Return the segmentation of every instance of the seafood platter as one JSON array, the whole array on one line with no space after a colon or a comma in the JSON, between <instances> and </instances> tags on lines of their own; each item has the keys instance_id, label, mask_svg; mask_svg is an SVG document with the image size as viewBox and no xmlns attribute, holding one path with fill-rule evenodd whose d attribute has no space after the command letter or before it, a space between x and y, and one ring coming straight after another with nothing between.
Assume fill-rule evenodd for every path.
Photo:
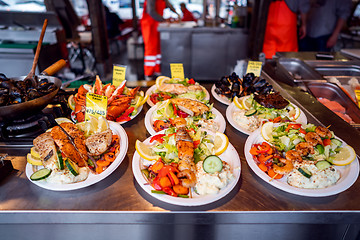
<instances>
[{"instance_id":1,"label":"seafood platter","mask_svg":"<svg viewBox=\"0 0 360 240\"><path fill-rule=\"evenodd\" d=\"M135 178L144 191L161 201L175 205L188 206L197 206L207 204L219 200L228 194L235 186L239 180L241 168L239 156L235 149L224 134L219 132L215 133L196 127L189 130L185 118L175 118L174 123L175 127L171 127L152 136L142 142L137 139L136 146L136 151L133 158L132 167Z\"/></svg>"},{"instance_id":2,"label":"seafood platter","mask_svg":"<svg viewBox=\"0 0 360 240\"><path fill-rule=\"evenodd\" d=\"M89 131L86 131L85 125L80 123L75 124L70 120L65 118L61 118L57 126L40 135L33 140L34 148L33 146L27 156L26 174L29 180L35 184L43 188L56 191L64 191L77 189L87 187L100 181L110 175L120 164L126 155L128 148L128 138L124 129L117 123L108 121L104 118L94 119Z\"/></svg>"},{"instance_id":3,"label":"seafood platter","mask_svg":"<svg viewBox=\"0 0 360 240\"><path fill-rule=\"evenodd\" d=\"M280 123L276 124L268 122L251 134L246 141L244 151L247 162L250 167L261 179L275 187L287 192L298 195L313 197L321 197L335 195L348 189L357 179L359 172L359 163L354 149L343 141L335 136L328 128L311 124L289 123Z\"/></svg>"},{"instance_id":4,"label":"seafood platter","mask_svg":"<svg viewBox=\"0 0 360 240\"><path fill-rule=\"evenodd\" d=\"M224 132L226 127L226 123L224 118L220 112L214 108L213 108L212 104L204 103L200 101L191 99L181 98L176 98L174 99L170 99L160 102L159 102L148 110L145 116L145 125L147 130L151 135L155 135L156 133L169 127L174 126L173 120L180 117L185 119L187 122L187 126L200 126L214 132L219 131Z\"/></svg>"},{"instance_id":5,"label":"seafood platter","mask_svg":"<svg viewBox=\"0 0 360 240\"><path fill-rule=\"evenodd\" d=\"M110 121L115 121L121 124L129 121L136 117L141 111L144 103L146 102L146 98L143 92L138 90L140 87L133 88L133 89L126 87L126 80L122 82L121 86L116 87L110 83L103 85L98 75L95 82L93 86L86 84L79 87L78 93L73 96L72 100L74 107L74 112L72 113L72 117L75 121L79 122L83 122L85 120L86 100L86 93L94 93L99 95L106 96L108 100L107 114L106 118Z\"/></svg>"},{"instance_id":6,"label":"seafood platter","mask_svg":"<svg viewBox=\"0 0 360 240\"><path fill-rule=\"evenodd\" d=\"M177 78L171 78L164 76L159 76L156 80L156 84L151 87L147 90L146 95L150 96L147 102L152 108L157 102L162 101L173 98L188 98L205 102L210 100L210 96L207 90L193 79L189 79L187 78L183 79Z\"/></svg>"}]
</instances>

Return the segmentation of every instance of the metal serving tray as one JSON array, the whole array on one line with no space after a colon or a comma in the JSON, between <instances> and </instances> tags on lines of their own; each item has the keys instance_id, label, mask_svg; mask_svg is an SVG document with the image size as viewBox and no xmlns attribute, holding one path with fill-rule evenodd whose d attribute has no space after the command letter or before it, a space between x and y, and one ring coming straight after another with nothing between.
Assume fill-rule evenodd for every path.
<instances>
[{"instance_id":1,"label":"metal serving tray","mask_svg":"<svg viewBox=\"0 0 360 240\"><path fill-rule=\"evenodd\" d=\"M329 100L338 102L341 105L346 109L345 113L350 116L355 123L355 124L359 124L360 122L360 110L357 106L352 100L352 99L347 96L336 84L330 83L315 83L317 82L311 83L309 82L305 84L307 88L312 95L317 98L326 98Z\"/></svg>"},{"instance_id":2,"label":"metal serving tray","mask_svg":"<svg viewBox=\"0 0 360 240\"><path fill-rule=\"evenodd\" d=\"M279 59L278 62L278 69L288 76L288 77L292 78L294 82L303 82L309 80L318 81L323 82L323 78L321 74L317 72L303 61L298 59Z\"/></svg>"},{"instance_id":3,"label":"metal serving tray","mask_svg":"<svg viewBox=\"0 0 360 240\"><path fill-rule=\"evenodd\" d=\"M341 66L337 65L330 65L326 66L321 66L315 67L315 70L319 72L321 74L325 76L360 76L360 66L356 65Z\"/></svg>"}]
</instances>

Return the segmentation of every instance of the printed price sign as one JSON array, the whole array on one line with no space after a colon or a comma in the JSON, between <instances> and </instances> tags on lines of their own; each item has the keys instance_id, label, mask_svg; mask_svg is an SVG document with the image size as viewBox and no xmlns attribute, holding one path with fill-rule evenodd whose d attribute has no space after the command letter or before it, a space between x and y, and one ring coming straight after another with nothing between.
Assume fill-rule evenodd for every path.
<instances>
[{"instance_id":1,"label":"printed price sign","mask_svg":"<svg viewBox=\"0 0 360 240\"><path fill-rule=\"evenodd\" d=\"M86 121L90 119L89 115L90 116L91 115L97 118L100 116L102 116L106 118L107 112L107 97L105 96L100 95L92 93L87 93L86 96L86 106L85 119Z\"/></svg>"},{"instance_id":2,"label":"printed price sign","mask_svg":"<svg viewBox=\"0 0 360 240\"><path fill-rule=\"evenodd\" d=\"M355 89L355 93L357 102L359 107L360 107L360 90L359 89Z\"/></svg>"},{"instance_id":3,"label":"printed price sign","mask_svg":"<svg viewBox=\"0 0 360 240\"><path fill-rule=\"evenodd\" d=\"M246 73L252 73L250 72L254 73L255 76L260 76L262 68L262 62L258 61L249 61L248 64Z\"/></svg>"},{"instance_id":4,"label":"printed price sign","mask_svg":"<svg viewBox=\"0 0 360 240\"><path fill-rule=\"evenodd\" d=\"M117 87L125 80L126 66L118 65L114 65L113 68L113 73L112 84L116 87Z\"/></svg>"},{"instance_id":5,"label":"printed price sign","mask_svg":"<svg viewBox=\"0 0 360 240\"><path fill-rule=\"evenodd\" d=\"M170 66L171 72L171 76L172 78L176 78L185 79L183 65L182 63L171 63Z\"/></svg>"}]
</instances>

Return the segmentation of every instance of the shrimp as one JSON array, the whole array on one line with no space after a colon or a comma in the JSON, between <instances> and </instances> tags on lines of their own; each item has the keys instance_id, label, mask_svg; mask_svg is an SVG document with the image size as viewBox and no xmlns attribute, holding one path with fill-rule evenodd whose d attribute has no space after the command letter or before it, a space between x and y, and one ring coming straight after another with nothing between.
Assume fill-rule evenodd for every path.
<instances>
[{"instance_id":1,"label":"shrimp","mask_svg":"<svg viewBox=\"0 0 360 240\"><path fill-rule=\"evenodd\" d=\"M320 136L317 133L313 132L308 132L305 136L305 138L306 142L310 143L312 146L316 146L316 145L320 144L322 145L323 143Z\"/></svg>"},{"instance_id":2,"label":"shrimp","mask_svg":"<svg viewBox=\"0 0 360 240\"><path fill-rule=\"evenodd\" d=\"M298 152L294 150L290 150L285 153L285 158L290 161L293 161L302 162L303 159L302 158L299 152Z\"/></svg>"},{"instance_id":3,"label":"shrimp","mask_svg":"<svg viewBox=\"0 0 360 240\"><path fill-rule=\"evenodd\" d=\"M183 127L185 127L187 123L185 119L183 118L175 118L173 121L173 125L178 128Z\"/></svg>"},{"instance_id":4,"label":"shrimp","mask_svg":"<svg viewBox=\"0 0 360 240\"><path fill-rule=\"evenodd\" d=\"M182 179L181 183L183 187L191 188L191 187L195 186L196 182L196 177L195 173L189 170L190 169L186 169L178 173L177 177Z\"/></svg>"},{"instance_id":5,"label":"shrimp","mask_svg":"<svg viewBox=\"0 0 360 240\"><path fill-rule=\"evenodd\" d=\"M322 126L317 126L315 130L315 131L320 137L324 138L328 137L326 138L331 138L332 136L332 134L330 130L329 129Z\"/></svg>"},{"instance_id":6,"label":"shrimp","mask_svg":"<svg viewBox=\"0 0 360 240\"><path fill-rule=\"evenodd\" d=\"M306 142L301 142L297 144L295 148L297 152L299 152L301 156L307 156L309 153L314 154L314 149L312 145L310 143Z\"/></svg>"},{"instance_id":7,"label":"shrimp","mask_svg":"<svg viewBox=\"0 0 360 240\"><path fill-rule=\"evenodd\" d=\"M280 158L279 161L284 164L286 165L280 166L279 166L275 164L273 166L273 171L278 174L282 174L280 175L286 174L292 171L294 167L291 160L286 159L282 158Z\"/></svg>"}]
</instances>

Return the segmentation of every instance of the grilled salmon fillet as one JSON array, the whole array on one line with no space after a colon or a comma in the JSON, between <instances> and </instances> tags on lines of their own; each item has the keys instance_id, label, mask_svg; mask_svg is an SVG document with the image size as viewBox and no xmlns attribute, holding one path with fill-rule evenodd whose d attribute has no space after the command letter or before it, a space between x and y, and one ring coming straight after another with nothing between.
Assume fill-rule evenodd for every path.
<instances>
[{"instance_id":1,"label":"grilled salmon fillet","mask_svg":"<svg viewBox=\"0 0 360 240\"><path fill-rule=\"evenodd\" d=\"M198 116L210 110L208 106L203 103L199 101L190 99L182 98L174 98L176 99L171 99L171 102L176 105L180 107L184 107L184 108L188 109L194 113L194 116Z\"/></svg>"},{"instance_id":2,"label":"grilled salmon fillet","mask_svg":"<svg viewBox=\"0 0 360 240\"><path fill-rule=\"evenodd\" d=\"M86 146L91 156L96 156L100 155L106 151L110 145L112 141L112 133L111 129L106 129L108 130L98 133L94 134L88 137L85 141Z\"/></svg>"},{"instance_id":3,"label":"grilled salmon fillet","mask_svg":"<svg viewBox=\"0 0 360 240\"><path fill-rule=\"evenodd\" d=\"M72 138L79 152L75 148L70 141L65 133L61 130L59 126L54 126L51 132L51 136L54 140L56 144L64 155L69 158L73 161L80 167L86 166L86 161L88 160L85 143L85 137L83 133L77 128L75 124L67 122L59 124Z\"/></svg>"},{"instance_id":4,"label":"grilled salmon fillet","mask_svg":"<svg viewBox=\"0 0 360 240\"><path fill-rule=\"evenodd\" d=\"M51 169L57 168L57 152L56 147L54 141L49 132L47 132L40 135L33 140L33 143L37 152L39 153L44 167Z\"/></svg>"}]
</instances>

